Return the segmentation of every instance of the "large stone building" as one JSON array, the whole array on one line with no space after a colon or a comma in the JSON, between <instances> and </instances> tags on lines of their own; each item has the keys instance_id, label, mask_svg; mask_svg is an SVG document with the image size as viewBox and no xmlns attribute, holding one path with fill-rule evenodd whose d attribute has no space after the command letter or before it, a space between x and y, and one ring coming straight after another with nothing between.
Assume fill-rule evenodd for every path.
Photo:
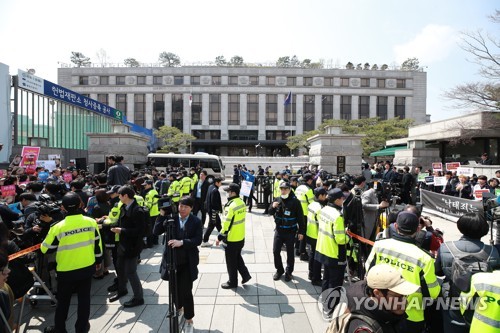
<instances>
[{"instance_id":1,"label":"large stone building","mask_svg":"<svg viewBox=\"0 0 500 333\"><path fill-rule=\"evenodd\" d=\"M275 67L234 67L194 66L188 67L99 67L59 68L58 77L59 84L125 112L128 121L147 128L157 128L164 125L174 126L198 138L191 149L221 155L286 155L290 153L285 145L287 137L315 129L326 119L354 119L374 117L385 119L396 117L414 119L417 125L427 122L426 107L426 73L420 71L369 70L281 68ZM290 91L292 97L289 105L285 102Z\"/></svg>"}]
</instances>

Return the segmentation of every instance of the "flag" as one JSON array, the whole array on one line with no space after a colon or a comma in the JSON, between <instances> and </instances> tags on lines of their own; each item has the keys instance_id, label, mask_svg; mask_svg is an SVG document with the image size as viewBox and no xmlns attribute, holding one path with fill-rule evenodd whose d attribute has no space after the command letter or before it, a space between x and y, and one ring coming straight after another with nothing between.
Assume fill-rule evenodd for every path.
<instances>
[{"instance_id":1,"label":"flag","mask_svg":"<svg viewBox=\"0 0 500 333\"><path fill-rule=\"evenodd\" d=\"M192 104L192 95L190 95L189 98L189 105L191 108Z\"/></svg>"},{"instance_id":2,"label":"flag","mask_svg":"<svg viewBox=\"0 0 500 333\"><path fill-rule=\"evenodd\" d=\"M285 107L286 105L290 105L292 102L292 95L291 90L285 99L284 103Z\"/></svg>"}]
</instances>

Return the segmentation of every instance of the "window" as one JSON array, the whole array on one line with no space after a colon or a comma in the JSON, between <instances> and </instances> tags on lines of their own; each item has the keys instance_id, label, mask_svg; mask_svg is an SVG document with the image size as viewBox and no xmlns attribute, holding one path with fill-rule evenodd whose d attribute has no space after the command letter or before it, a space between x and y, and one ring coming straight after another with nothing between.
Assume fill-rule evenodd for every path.
<instances>
[{"instance_id":1,"label":"window","mask_svg":"<svg viewBox=\"0 0 500 333\"><path fill-rule=\"evenodd\" d=\"M229 130L228 132L230 141L231 140L258 140L258 131L254 130L232 130L234 131Z\"/></svg>"},{"instance_id":2,"label":"window","mask_svg":"<svg viewBox=\"0 0 500 333\"><path fill-rule=\"evenodd\" d=\"M341 81L340 84L341 82L341 87L349 87L349 78L341 78L340 81Z\"/></svg>"},{"instance_id":3,"label":"window","mask_svg":"<svg viewBox=\"0 0 500 333\"><path fill-rule=\"evenodd\" d=\"M273 76L270 76L266 77L266 85L270 86L274 86L275 84L275 77Z\"/></svg>"},{"instance_id":4,"label":"window","mask_svg":"<svg viewBox=\"0 0 500 333\"><path fill-rule=\"evenodd\" d=\"M266 94L266 125L269 126L276 126L277 124L277 95L272 95L268 94L267 96Z\"/></svg>"},{"instance_id":5,"label":"window","mask_svg":"<svg viewBox=\"0 0 500 333\"><path fill-rule=\"evenodd\" d=\"M202 123L202 95L200 94L192 94L191 113L192 120L191 124L194 125L201 125Z\"/></svg>"},{"instance_id":6,"label":"window","mask_svg":"<svg viewBox=\"0 0 500 333\"><path fill-rule=\"evenodd\" d=\"M125 85L125 76L116 76L116 85Z\"/></svg>"},{"instance_id":7,"label":"window","mask_svg":"<svg viewBox=\"0 0 500 333\"><path fill-rule=\"evenodd\" d=\"M109 76L100 76L100 85L109 85Z\"/></svg>"},{"instance_id":8,"label":"window","mask_svg":"<svg viewBox=\"0 0 500 333\"><path fill-rule=\"evenodd\" d=\"M138 76L137 79L137 84L138 86L142 86L146 84L146 77L144 76Z\"/></svg>"},{"instance_id":9,"label":"window","mask_svg":"<svg viewBox=\"0 0 500 333\"><path fill-rule=\"evenodd\" d=\"M117 109L123 112L121 113L126 113L127 111L127 95L125 94L116 94L116 109Z\"/></svg>"},{"instance_id":10,"label":"window","mask_svg":"<svg viewBox=\"0 0 500 333\"><path fill-rule=\"evenodd\" d=\"M311 77L304 77L303 80L303 85L306 86L312 86L313 84L313 78Z\"/></svg>"},{"instance_id":11,"label":"window","mask_svg":"<svg viewBox=\"0 0 500 333\"><path fill-rule=\"evenodd\" d=\"M284 105L285 111L285 126L291 126L296 125L296 117L293 116L296 115L296 95L292 93L291 103L288 105ZM288 95L289 94L285 94L285 100Z\"/></svg>"},{"instance_id":12,"label":"window","mask_svg":"<svg viewBox=\"0 0 500 333\"><path fill-rule=\"evenodd\" d=\"M228 124L231 125L239 125L240 121L240 95L238 94L229 94L228 99L229 104L228 107Z\"/></svg>"},{"instance_id":13,"label":"window","mask_svg":"<svg viewBox=\"0 0 500 333\"><path fill-rule=\"evenodd\" d=\"M165 125L164 111L165 111L164 95L162 94L154 94L153 97L153 126L156 130L160 127Z\"/></svg>"},{"instance_id":14,"label":"window","mask_svg":"<svg viewBox=\"0 0 500 333\"><path fill-rule=\"evenodd\" d=\"M313 95L304 95L304 101L303 126L303 130L304 132L311 131L315 129L315 96Z\"/></svg>"},{"instance_id":15,"label":"window","mask_svg":"<svg viewBox=\"0 0 500 333\"><path fill-rule=\"evenodd\" d=\"M145 94L135 94L134 97L134 123L140 126L145 127Z\"/></svg>"},{"instance_id":16,"label":"window","mask_svg":"<svg viewBox=\"0 0 500 333\"><path fill-rule=\"evenodd\" d=\"M236 76L229 76L228 79L228 85L238 85L238 77Z\"/></svg>"},{"instance_id":17,"label":"window","mask_svg":"<svg viewBox=\"0 0 500 333\"><path fill-rule=\"evenodd\" d=\"M359 115L359 119L363 119L371 117L370 116L370 109L369 111L370 103L370 97L368 96L360 96L359 98L358 111Z\"/></svg>"},{"instance_id":18,"label":"window","mask_svg":"<svg viewBox=\"0 0 500 333\"><path fill-rule=\"evenodd\" d=\"M163 83L163 77L161 76L153 76L153 84L156 85L162 85Z\"/></svg>"},{"instance_id":19,"label":"window","mask_svg":"<svg viewBox=\"0 0 500 333\"><path fill-rule=\"evenodd\" d=\"M329 119L333 119L333 95L323 95L322 98L322 122Z\"/></svg>"},{"instance_id":20,"label":"window","mask_svg":"<svg viewBox=\"0 0 500 333\"><path fill-rule=\"evenodd\" d=\"M368 78L361 78L361 84L360 82L361 87L369 87L370 85L370 79Z\"/></svg>"},{"instance_id":21,"label":"window","mask_svg":"<svg viewBox=\"0 0 500 333\"><path fill-rule=\"evenodd\" d=\"M259 117L259 96L256 94L248 94L247 97L247 125L258 125Z\"/></svg>"},{"instance_id":22,"label":"window","mask_svg":"<svg viewBox=\"0 0 500 333\"><path fill-rule=\"evenodd\" d=\"M351 120L351 109L352 97L350 96L341 96L341 101L340 118L344 120Z\"/></svg>"},{"instance_id":23,"label":"window","mask_svg":"<svg viewBox=\"0 0 500 333\"><path fill-rule=\"evenodd\" d=\"M266 140L286 140L290 135L290 131L266 131Z\"/></svg>"},{"instance_id":24,"label":"window","mask_svg":"<svg viewBox=\"0 0 500 333\"><path fill-rule=\"evenodd\" d=\"M405 97L396 97L395 100L395 117L399 117L399 119L405 119Z\"/></svg>"},{"instance_id":25,"label":"window","mask_svg":"<svg viewBox=\"0 0 500 333\"><path fill-rule=\"evenodd\" d=\"M97 100L101 103L108 105L109 103L108 98L108 94L98 94L97 96Z\"/></svg>"},{"instance_id":26,"label":"window","mask_svg":"<svg viewBox=\"0 0 500 333\"><path fill-rule=\"evenodd\" d=\"M221 95L219 94L210 94L209 97L209 124L212 125L220 125L221 123Z\"/></svg>"},{"instance_id":27,"label":"window","mask_svg":"<svg viewBox=\"0 0 500 333\"><path fill-rule=\"evenodd\" d=\"M191 85L200 85L200 77L198 76L192 76L191 75L190 80Z\"/></svg>"},{"instance_id":28,"label":"window","mask_svg":"<svg viewBox=\"0 0 500 333\"><path fill-rule=\"evenodd\" d=\"M221 76L212 76L212 85L221 85Z\"/></svg>"},{"instance_id":29,"label":"window","mask_svg":"<svg viewBox=\"0 0 500 333\"><path fill-rule=\"evenodd\" d=\"M220 140L221 136L221 131L219 130L193 130L192 133L192 135L196 137L197 139L206 140Z\"/></svg>"},{"instance_id":30,"label":"window","mask_svg":"<svg viewBox=\"0 0 500 333\"><path fill-rule=\"evenodd\" d=\"M184 77L182 76L174 76L174 85L183 85L184 83Z\"/></svg>"},{"instance_id":31,"label":"window","mask_svg":"<svg viewBox=\"0 0 500 333\"><path fill-rule=\"evenodd\" d=\"M397 79L396 86L398 88L406 88L406 80L404 79Z\"/></svg>"},{"instance_id":32,"label":"window","mask_svg":"<svg viewBox=\"0 0 500 333\"><path fill-rule=\"evenodd\" d=\"M172 117L171 119L172 127L175 127L182 131L183 129L183 95L181 94L172 94Z\"/></svg>"},{"instance_id":33,"label":"window","mask_svg":"<svg viewBox=\"0 0 500 333\"><path fill-rule=\"evenodd\" d=\"M88 76L80 76L79 79L79 85L88 85Z\"/></svg>"},{"instance_id":34,"label":"window","mask_svg":"<svg viewBox=\"0 0 500 333\"><path fill-rule=\"evenodd\" d=\"M385 88L385 79L377 79L377 87L380 88Z\"/></svg>"},{"instance_id":35,"label":"window","mask_svg":"<svg viewBox=\"0 0 500 333\"><path fill-rule=\"evenodd\" d=\"M287 77L287 86L296 86L296 77Z\"/></svg>"},{"instance_id":36,"label":"window","mask_svg":"<svg viewBox=\"0 0 500 333\"><path fill-rule=\"evenodd\" d=\"M259 77L257 76L251 76L249 77L250 83L250 85L259 85Z\"/></svg>"},{"instance_id":37,"label":"window","mask_svg":"<svg viewBox=\"0 0 500 333\"><path fill-rule=\"evenodd\" d=\"M388 109L387 108L388 98L386 97L379 97L381 96L377 97L377 109L376 107L377 114L376 114L380 119L381 120L387 120Z\"/></svg>"},{"instance_id":38,"label":"window","mask_svg":"<svg viewBox=\"0 0 500 333\"><path fill-rule=\"evenodd\" d=\"M331 77L325 77L324 80L324 86L333 86L334 79Z\"/></svg>"}]
</instances>

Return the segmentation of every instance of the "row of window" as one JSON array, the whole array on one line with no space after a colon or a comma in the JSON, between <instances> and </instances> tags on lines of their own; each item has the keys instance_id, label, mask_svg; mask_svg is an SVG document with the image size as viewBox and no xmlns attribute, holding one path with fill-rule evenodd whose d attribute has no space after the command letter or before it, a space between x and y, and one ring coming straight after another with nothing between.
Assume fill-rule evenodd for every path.
<instances>
[{"instance_id":1,"label":"row of window","mask_svg":"<svg viewBox=\"0 0 500 333\"><path fill-rule=\"evenodd\" d=\"M315 95L304 95L303 108L303 131L310 131L315 129ZM278 95L268 93L265 104L265 122L267 126L276 126L278 122ZM184 107L183 94L172 94L172 126L183 129L184 113ZM221 94L209 94L209 125L221 125ZM240 94L228 94L228 125L240 125ZM259 125L259 94L247 94L247 125ZM165 124L164 118L165 104L163 94L153 94L153 127L158 128ZM145 94L134 94L134 123L144 127L146 122ZM202 125L202 94L192 94L191 99L191 125ZM333 118L334 100L333 95L321 95L321 122ZM340 96L340 119L352 120L352 96ZM356 111L358 119L370 118L370 96L360 96ZM291 104L285 106L285 126L291 126L296 125L296 96L293 94ZM384 120L388 119L388 97L379 95L376 99L376 116ZM406 119L405 97L394 97L394 116L402 119ZM127 110L127 94L116 94L116 108L123 111ZM98 101L108 105L108 94L98 94Z\"/></svg>"},{"instance_id":2,"label":"row of window","mask_svg":"<svg viewBox=\"0 0 500 333\"><path fill-rule=\"evenodd\" d=\"M258 130L228 130L229 140L258 140ZM193 130L192 135L201 140L221 140L221 130ZM266 131L266 140L286 140L289 136L294 135L294 131Z\"/></svg>"},{"instance_id":3,"label":"row of window","mask_svg":"<svg viewBox=\"0 0 500 333\"><path fill-rule=\"evenodd\" d=\"M268 86L276 86L276 76L266 76L265 84ZM334 86L334 77L325 77L323 80L323 86ZM153 85L164 85L163 76L153 76ZM173 85L184 85L184 76L174 76ZM222 85L221 76L211 76L211 85ZM396 79L396 84L395 88L406 88L406 79ZM370 87L370 78L361 78L359 84L360 87ZM89 85L89 76L79 76L79 85ZM99 85L109 85L109 76L99 76ZM116 85L126 85L126 76L116 76ZM190 85L200 85L200 76L190 76ZM228 85L238 85L238 76L228 76ZM259 76L249 76L249 85L259 85ZM296 77L286 77L286 86L296 86ZM313 86L313 77L303 77L303 86ZM350 78L340 78L340 87L350 87ZM146 85L146 76L137 76L135 84L138 85ZM386 88L386 79L377 79L377 88Z\"/></svg>"}]
</instances>

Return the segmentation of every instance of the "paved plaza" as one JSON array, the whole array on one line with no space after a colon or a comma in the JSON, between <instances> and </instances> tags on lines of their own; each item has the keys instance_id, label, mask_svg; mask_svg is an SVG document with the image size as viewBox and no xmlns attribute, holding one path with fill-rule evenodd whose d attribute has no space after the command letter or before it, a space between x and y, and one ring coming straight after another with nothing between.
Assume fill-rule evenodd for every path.
<instances>
[{"instance_id":1,"label":"paved plaza","mask_svg":"<svg viewBox=\"0 0 500 333\"><path fill-rule=\"evenodd\" d=\"M195 332L243 332L247 333L284 332L290 333L325 332L328 323L323 320L316 301L321 289L312 285L307 278L307 263L300 261L297 256L292 282L285 282L283 277L278 281L273 281L274 268L272 250L274 223L272 217L262 214L263 209L255 209L247 214L246 227L246 243L242 254L252 276L251 280L245 285L232 290L224 290L219 286L228 279L223 252L221 247L200 248L200 274L193 287L195 306ZM168 307L168 281L162 281L158 272L162 254L163 246L159 245L151 249L146 249L141 253L142 261L138 268L139 276L143 282L145 304L128 310L119 304L131 298L131 290L129 286L129 295L114 304L107 301L107 287L113 283L114 274L110 274L102 280L93 280L91 308L91 332L169 332L169 324L166 314ZM42 332L44 327L53 324L53 316L55 308L41 301L34 309L26 305L21 332ZM445 240L454 240L459 238L459 233L454 223L433 216L434 226L445 230ZM67 323L68 332L74 332L74 324L76 320L76 299L74 296ZM215 231L210 239L215 241ZM285 251L281 252L285 263Z\"/></svg>"}]
</instances>

